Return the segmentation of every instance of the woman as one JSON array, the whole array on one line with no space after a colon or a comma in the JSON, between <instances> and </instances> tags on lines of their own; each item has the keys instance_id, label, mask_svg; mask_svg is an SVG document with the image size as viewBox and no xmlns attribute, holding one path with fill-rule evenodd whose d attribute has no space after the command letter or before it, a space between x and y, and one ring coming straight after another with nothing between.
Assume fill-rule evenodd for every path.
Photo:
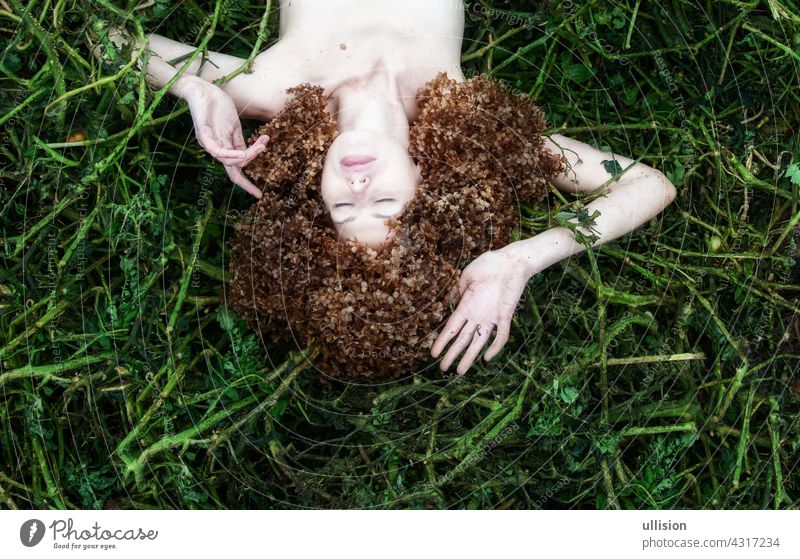
<instances>
[{"instance_id":1,"label":"woman","mask_svg":"<svg viewBox=\"0 0 800 559\"><path fill-rule=\"evenodd\" d=\"M450 0L296 0L280 2L280 40L253 60L252 73L237 75L219 87L210 83L235 71L246 62L242 59L212 51L202 65L195 60L168 91L188 101L199 143L224 165L232 182L258 198L263 192L244 175L243 168L266 151L269 138L263 134L248 147L242 133L239 117L270 121L283 111L292 98L290 88L302 83L317 84L325 92L326 111L336 115L337 136L328 147L321 176L320 193L340 239L357 241L376 249L384 246L391 233L391 219L398 216L415 196L421 179L418 165L409 154L409 131L419 114L417 93L443 72L457 83L465 83L460 61L464 22L464 4ZM494 339L483 357L488 361L498 354L508 339L512 316L529 278L553 264L585 249L566 227L556 227L534 237L483 253L459 274L459 304L430 348L435 359L450 345L439 366L445 371L463 354L456 372L464 374L486 345L493 331ZM601 197L588 204L588 213L599 212L593 228L595 247L628 233L661 212L676 197L676 189L661 172L620 155L602 152L584 143L556 134L543 140L546 151L565 160L569 166L550 180L557 189L572 193L594 191L612 178L601 162L614 158L626 172ZM193 52L194 48L157 35L148 36L152 52L147 69L149 82L162 88L179 70L166 62Z\"/></svg>"}]
</instances>

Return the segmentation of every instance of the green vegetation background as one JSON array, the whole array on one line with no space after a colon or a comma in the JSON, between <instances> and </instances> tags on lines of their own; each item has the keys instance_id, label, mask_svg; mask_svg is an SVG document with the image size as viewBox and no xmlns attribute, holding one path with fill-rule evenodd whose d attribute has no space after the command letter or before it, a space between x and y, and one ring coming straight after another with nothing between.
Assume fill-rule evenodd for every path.
<instances>
[{"instance_id":1,"label":"green vegetation background","mask_svg":"<svg viewBox=\"0 0 800 559\"><path fill-rule=\"evenodd\" d=\"M152 508L394 507L477 508L797 508L800 390L795 226L799 223L800 10L787 0L669 2L612 1L470 2L463 62L468 74L484 72L529 95L544 108L555 131L640 160L665 172L680 191L676 202L650 224L615 242L553 267L531 281L504 355L461 378L440 375L434 363L413 377L383 385L324 384L301 348L266 347L216 297L225 276L233 224L253 200L229 184L222 168L198 147L185 104L149 87L113 48L100 63L89 54L111 24L247 57L277 40L278 6L261 3L76 0L0 1L0 84L2 244L0 248L0 508ZM582 201L553 191L549 213L519 208L530 235L583 213Z\"/></svg>"}]
</instances>

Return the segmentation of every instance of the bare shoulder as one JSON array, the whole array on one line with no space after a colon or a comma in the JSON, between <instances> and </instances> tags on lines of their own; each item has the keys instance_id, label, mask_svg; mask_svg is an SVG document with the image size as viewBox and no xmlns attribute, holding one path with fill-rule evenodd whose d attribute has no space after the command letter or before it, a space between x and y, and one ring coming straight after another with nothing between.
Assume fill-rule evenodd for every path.
<instances>
[{"instance_id":1,"label":"bare shoulder","mask_svg":"<svg viewBox=\"0 0 800 559\"><path fill-rule=\"evenodd\" d=\"M661 175L659 171L623 155L598 149L588 144L559 134L553 134L546 137L544 147L552 153L565 156L567 163L567 167L564 172L558 174L552 182L559 190L572 193L593 191L600 187L614 176L609 170L631 168L622 176L626 180L636 180L644 176ZM614 164L615 160L619 167Z\"/></svg>"},{"instance_id":2,"label":"bare shoulder","mask_svg":"<svg viewBox=\"0 0 800 559\"><path fill-rule=\"evenodd\" d=\"M232 96L240 110L240 115L246 118L269 120L282 110L289 99L288 89L301 83L308 81L307 66L302 63L303 59L307 54L296 39L284 37L254 58L251 72L239 74L224 84L223 88Z\"/></svg>"}]
</instances>

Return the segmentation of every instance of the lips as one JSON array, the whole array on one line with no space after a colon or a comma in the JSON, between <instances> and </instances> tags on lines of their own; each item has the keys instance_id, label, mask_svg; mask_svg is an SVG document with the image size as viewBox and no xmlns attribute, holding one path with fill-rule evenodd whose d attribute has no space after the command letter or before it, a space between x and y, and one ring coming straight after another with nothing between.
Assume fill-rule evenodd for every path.
<instances>
[{"instance_id":1,"label":"lips","mask_svg":"<svg viewBox=\"0 0 800 559\"><path fill-rule=\"evenodd\" d=\"M370 156L358 155L344 157L340 162L342 168L346 171L355 171L364 169L374 162L376 158Z\"/></svg>"}]
</instances>

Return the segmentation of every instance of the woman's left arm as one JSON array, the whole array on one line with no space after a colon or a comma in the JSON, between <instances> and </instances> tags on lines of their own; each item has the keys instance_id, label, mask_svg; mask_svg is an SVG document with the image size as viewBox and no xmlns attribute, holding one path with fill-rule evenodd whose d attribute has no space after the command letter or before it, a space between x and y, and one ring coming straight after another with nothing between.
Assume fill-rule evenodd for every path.
<instances>
[{"instance_id":1,"label":"woman's left arm","mask_svg":"<svg viewBox=\"0 0 800 559\"><path fill-rule=\"evenodd\" d=\"M457 369L458 374L465 374L487 343L492 331L496 329L494 340L484 356L487 361L499 353L508 339L514 312L529 278L554 264L587 248L584 244L576 241L571 230L560 225L530 238L513 243L501 249L483 254L464 269L459 284L461 298L457 307L433 345L431 354L436 359L450 341L456 338L439 366L446 371L461 353L465 353ZM676 189L663 173L644 164L622 156L602 151L582 142L555 134L545 140L545 149L568 159L567 169L554 178L553 183L559 190L573 193L594 191L614 177L604 166L603 161L616 160L625 173L607 188L604 194L586 206L589 215L599 211L591 232L579 227L579 231L588 236L593 233L597 239L591 246L598 246L616 239L637 228L657 215L675 199Z\"/></svg>"}]
</instances>

